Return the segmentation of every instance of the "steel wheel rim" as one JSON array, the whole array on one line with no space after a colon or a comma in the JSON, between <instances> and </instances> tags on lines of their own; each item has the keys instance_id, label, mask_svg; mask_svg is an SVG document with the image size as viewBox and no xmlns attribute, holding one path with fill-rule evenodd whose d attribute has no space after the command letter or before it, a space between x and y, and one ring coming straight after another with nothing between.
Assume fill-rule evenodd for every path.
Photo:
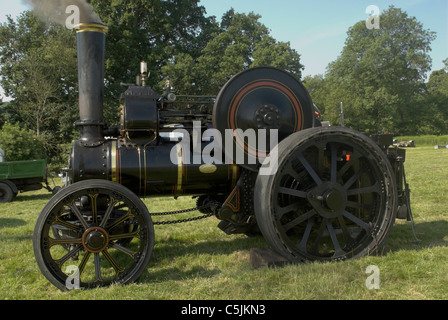
<instances>
[{"instance_id":1,"label":"steel wheel rim","mask_svg":"<svg viewBox=\"0 0 448 320\"><path fill-rule=\"evenodd\" d=\"M69 289L78 288L88 288L108 286L114 283L127 283L147 265L147 255L151 255L153 243L153 232L144 213L145 208L141 208L128 198L126 194L108 188L96 187L81 190L66 194L54 205L47 212L40 235L39 252L51 277L57 282L57 286Z\"/></svg>"},{"instance_id":2,"label":"steel wheel rim","mask_svg":"<svg viewBox=\"0 0 448 320\"><path fill-rule=\"evenodd\" d=\"M273 210L272 219L278 234L287 249L292 255L314 261L325 260L343 260L354 257L373 245L383 235L384 224L389 222L390 211L388 207L392 196L387 190L388 186L387 178L378 162L379 158L373 150L360 141L333 134L308 140L292 151L285 161L279 165L279 172L275 179L271 203Z\"/></svg>"}]
</instances>

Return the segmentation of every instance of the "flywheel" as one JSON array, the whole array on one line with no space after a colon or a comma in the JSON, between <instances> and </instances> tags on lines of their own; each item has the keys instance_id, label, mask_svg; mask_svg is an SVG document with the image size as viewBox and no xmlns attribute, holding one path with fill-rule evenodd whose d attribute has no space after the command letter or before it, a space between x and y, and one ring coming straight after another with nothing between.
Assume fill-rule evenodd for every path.
<instances>
[{"instance_id":1,"label":"flywheel","mask_svg":"<svg viewBox=\"0 0 448 320\"><path fill-rule=\"evenodd\" d=\"M267 156L276 143L293 133L313 126L313 106L312 101L306 89L300 81L288 72L272 67L256 67L241 72L228 81L218 94L213 111L213 126L227 139L232 138L234 143L226 143L224 148L227 156L237 164L247 169L254 171L258 170L259 165ZM271 134L277 134L276 139Z\"/></svg>"}]
</instances>

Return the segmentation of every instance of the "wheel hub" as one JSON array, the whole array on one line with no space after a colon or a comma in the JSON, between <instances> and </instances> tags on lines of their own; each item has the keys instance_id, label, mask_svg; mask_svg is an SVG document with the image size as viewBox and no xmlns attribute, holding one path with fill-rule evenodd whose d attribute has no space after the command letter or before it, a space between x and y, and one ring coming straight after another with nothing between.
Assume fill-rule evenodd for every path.
<instances>
[{"instance_id":1,"label":"wheel hub","mask_svg":"<svg viewBox=\"0 0 448 320\"><path fill-rule=\"evenodd\" d=\"M97 253L103 251L107 246L109 242L109 237L107 232L103 228L97 227L93 227L86 230L82 238L82 244L86 250L93 253Z\"/></svg>"},{"instance_id":2,"label":"wheel hub","mask_svg":"<svg viewBox=\"0 0 448 320\"><path fill-rule=\"evenodd\" d=\"M344 196L339 192L335 190L329 190L324 193L323 198L323 202L327 208L333 211L336 211L341 209L344 204Z\"/></svg>"},{"instance_id":3,"label":"wheel hub","mask_svg":"<svg viewBox=\"0 0 448 320\"><path fill-rule=\"evenodd\" d=\"M280 113L279 109L274 105L270 104L267 104L260 107L255 113L255 119L258 129L276 129L280 128L281 124L281 120Z\"/></svg>"},{"instance_id":4,"label":"wheel hub","mask_svg":"<svg viewBox=\"0 0 448 320\"><path fill-rule=\"evenodd\" d=\"M308 195L308 200L312 205L319 215L325 218L335 218L339 216L344 212L347 202L347 195L345 190L340 184L328 182L317 187L311 191Z\"/></svg>"}]
</instances>

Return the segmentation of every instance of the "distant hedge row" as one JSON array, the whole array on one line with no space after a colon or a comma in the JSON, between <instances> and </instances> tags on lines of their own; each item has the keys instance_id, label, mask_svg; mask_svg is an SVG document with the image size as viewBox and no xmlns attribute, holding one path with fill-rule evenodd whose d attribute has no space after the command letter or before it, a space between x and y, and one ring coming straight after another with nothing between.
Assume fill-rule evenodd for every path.
<instances>
[{"instance_id":1,"label":"distant hedge row","mask_svg":"<svg viewBox=\"0 0 448 320\"><path fill-rule=\"evenodd\" d=\"M427 135L423 136L404 136L396 137L395 139L399 141L409 141L411 140L415 141L416 146L427 146L444 145L448 145L448 135L443 135L439 136L433 135Z\"/></svg>"}]
</instances>

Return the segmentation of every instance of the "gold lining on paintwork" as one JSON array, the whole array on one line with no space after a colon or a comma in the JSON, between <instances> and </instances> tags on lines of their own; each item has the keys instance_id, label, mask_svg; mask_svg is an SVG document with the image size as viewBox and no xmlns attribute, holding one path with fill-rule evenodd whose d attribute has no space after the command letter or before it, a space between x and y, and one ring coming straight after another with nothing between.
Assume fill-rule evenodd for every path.
<instances>
[{"instance_id":1,"label":"gold lining on paintwork","mask_svg":"<svg viewBox=\"0 0 448 320\"><path fill-rule=\"evenodd\" d=\"M113 182L117 182L117 145L118 141L114 141L113 143L112 141L111 156L111 178Z\"/></svg>"},{"instance_id":2,"label":"gold lining on paintwork","mask_svg":"<svg viewBox=\"0 0 448 320\"><path fill-rule=\"evenodd\" d=\"M183 157L182 148L181 144L177 144L177 148L178 168L178 176L176 188L175 192L179 196L182 191L182 186L183 166Z\"/></svg>"},{"instance_id":3,"label":"gold lining on paintwork","mask_svg":"<svg viewBox=\"0 0 448 320\"><path fill-rule=\"evenodd\" d=\"M104 33L104 34L108 32L108 27L104 25L95 23L80 23L73 28L76 29L76 32L99 32Z\"/></svg>"},{"instance_id":4,"label":"gold lining on paintwork","mask_svg":"<svg viewBox=\"0 0 448 320\"><path fill-rule=\"evenodd\" d=\"M139 147L137 147L138 154L139 170L139 195L143 194L142 193L142 165L141 152L141 148Z\"/></svg>"}]
</instances>

